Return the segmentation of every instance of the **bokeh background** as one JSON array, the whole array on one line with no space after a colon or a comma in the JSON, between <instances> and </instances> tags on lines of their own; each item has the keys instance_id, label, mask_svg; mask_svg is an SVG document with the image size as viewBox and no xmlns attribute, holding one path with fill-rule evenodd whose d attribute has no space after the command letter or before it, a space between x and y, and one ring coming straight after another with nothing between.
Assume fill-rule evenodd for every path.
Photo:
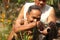
<instances>
[{"instance_id":1,"label":"bokeh background","mask_svg":"<svg viewBox=\"0 0 60 40\"><path fill-rule=\"evenodd\" d=\"M0 40L7 40L8 36L12 29L12 24L15 22L13 21L17 19L15 18L17 18L20 11L23 5L27 2L33 2L33 0L0 0ZM47 3L49 5L54 7L56 14L57 21L58 20L60 20L60 0L47 0L46 4Z\"/></svg>"}]
</instances>

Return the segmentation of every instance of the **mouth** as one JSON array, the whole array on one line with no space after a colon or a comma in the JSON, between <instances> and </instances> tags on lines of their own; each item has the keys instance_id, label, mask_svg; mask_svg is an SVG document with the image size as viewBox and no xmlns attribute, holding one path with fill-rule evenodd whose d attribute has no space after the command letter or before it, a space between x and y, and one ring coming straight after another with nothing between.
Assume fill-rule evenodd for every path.
<instances>
[{"instance_id":1,"label":"mouth","mask_svg":"<svg viewBox=\"0 0 60 40\"><path fill-rule=\"evenodd\" d=\"M40 4L37 6L44 7L42 6L44 5Z\"/></svg>"},{"instance_id":2,"label":"mouth","mask_svg":"<svg viewBox=\"0 0 60 40\"><path fill-rule=\"evenodd\" d=\"M41 7L45 6L44 5L44 4L37 3L36 5L40 6Z\"/></svg>"},{"instance_id":3,"label":"mouth","mask_svg":"<svg viewBox=\"0 0 60 40\"><path fill-rule=\"evenodd\" d=\"M44 7L44 4L39 4L40 7Z\"/></svg>"}]
</instances>

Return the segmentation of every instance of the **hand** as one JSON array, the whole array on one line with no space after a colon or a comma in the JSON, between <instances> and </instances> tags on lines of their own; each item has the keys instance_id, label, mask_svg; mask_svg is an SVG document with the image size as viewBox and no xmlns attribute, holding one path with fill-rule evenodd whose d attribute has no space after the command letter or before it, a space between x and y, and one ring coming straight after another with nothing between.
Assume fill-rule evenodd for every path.
<instances>
[{"instance_id":1,"label":"hand","mask_svg":"<svg viewBox=\"0 0 60 40\"><path fill-rule=\"evenodd\" d=\"M15 32L18 32L19 26L16 27L13 23L13 28L11 29Z\"/></svg>"},{"instance_id":2,"label":"hand","mask_svg":"<svg viewBox=\"0 0 60 40\"><path fill-rule=\"evenodd\" d=\"M40 21L37 21L37 28L39 25L39 28L41 24Z\"/></svg>"}]
</instances>

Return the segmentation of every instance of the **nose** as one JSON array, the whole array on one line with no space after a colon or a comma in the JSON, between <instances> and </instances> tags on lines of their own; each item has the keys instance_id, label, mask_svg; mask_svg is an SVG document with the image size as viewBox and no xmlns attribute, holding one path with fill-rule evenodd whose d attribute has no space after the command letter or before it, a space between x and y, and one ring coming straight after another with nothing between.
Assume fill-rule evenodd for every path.
<instances>
[{"instance_id":1,"label":"nose","mask_svg":"<svg viewBox=\"0 0 60 40\"><path fill-rule=\"evenodd\" d=\"M34 19L34 22L38 21L36 20L38 19Z\"/></svg>"},{"instance_id":2,"label":"nose","mask_svg":"<svg viewBox=\"0 0 60 40\"><path fill-rule=\"evenodd\" d=\"M30 22L33 22L35 20L32 18L30 18Z\"/></svg>"},{"instance_id":3,"label":"nose","mask_svg":"<svg viewBox=\"0 0 60 40\"><path fill-rule=\"evenodd\" d=\"M43 4L43 1L38 2L41 4Z\"/></svg>"},{"instance_id":4,"label":"nose","mask_svg":"<svg viewBox=\"0 0 60 40\"><path fill-rule=\"evenodd\" d=\"M31 22L36 22L38 20L36 19L31 19Z\"/></svg>"}]
</instances>

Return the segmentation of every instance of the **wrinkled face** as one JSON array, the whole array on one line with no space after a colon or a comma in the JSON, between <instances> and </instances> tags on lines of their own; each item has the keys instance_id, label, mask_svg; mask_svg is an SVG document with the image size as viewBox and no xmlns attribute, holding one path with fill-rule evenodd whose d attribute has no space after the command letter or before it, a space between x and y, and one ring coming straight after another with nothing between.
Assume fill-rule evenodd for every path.
<instances>
[{"instance_id":1,"label":"wrinkled face","mask_svg":"<svg viewBox=\"0 0 60 40\"><path fill-rule=\"evenodd\" d=\"M44 7L45 3L46 5L46 0L34 0L36 5L40 6L41 8Z\"/></svg>"},{"instance_id":2,"label":"wrinkled face","mask_svg":"<svg viewBox=\"0 0 60 40\"><path fill-rule=\"evenodd\" d=\"M28 18L28 21L32 22L36 20L36 21L40 21L41 12L39 10L33 9L32 9L29 15L30 16L26 18Z\"/></svg>"}]
</instances>

